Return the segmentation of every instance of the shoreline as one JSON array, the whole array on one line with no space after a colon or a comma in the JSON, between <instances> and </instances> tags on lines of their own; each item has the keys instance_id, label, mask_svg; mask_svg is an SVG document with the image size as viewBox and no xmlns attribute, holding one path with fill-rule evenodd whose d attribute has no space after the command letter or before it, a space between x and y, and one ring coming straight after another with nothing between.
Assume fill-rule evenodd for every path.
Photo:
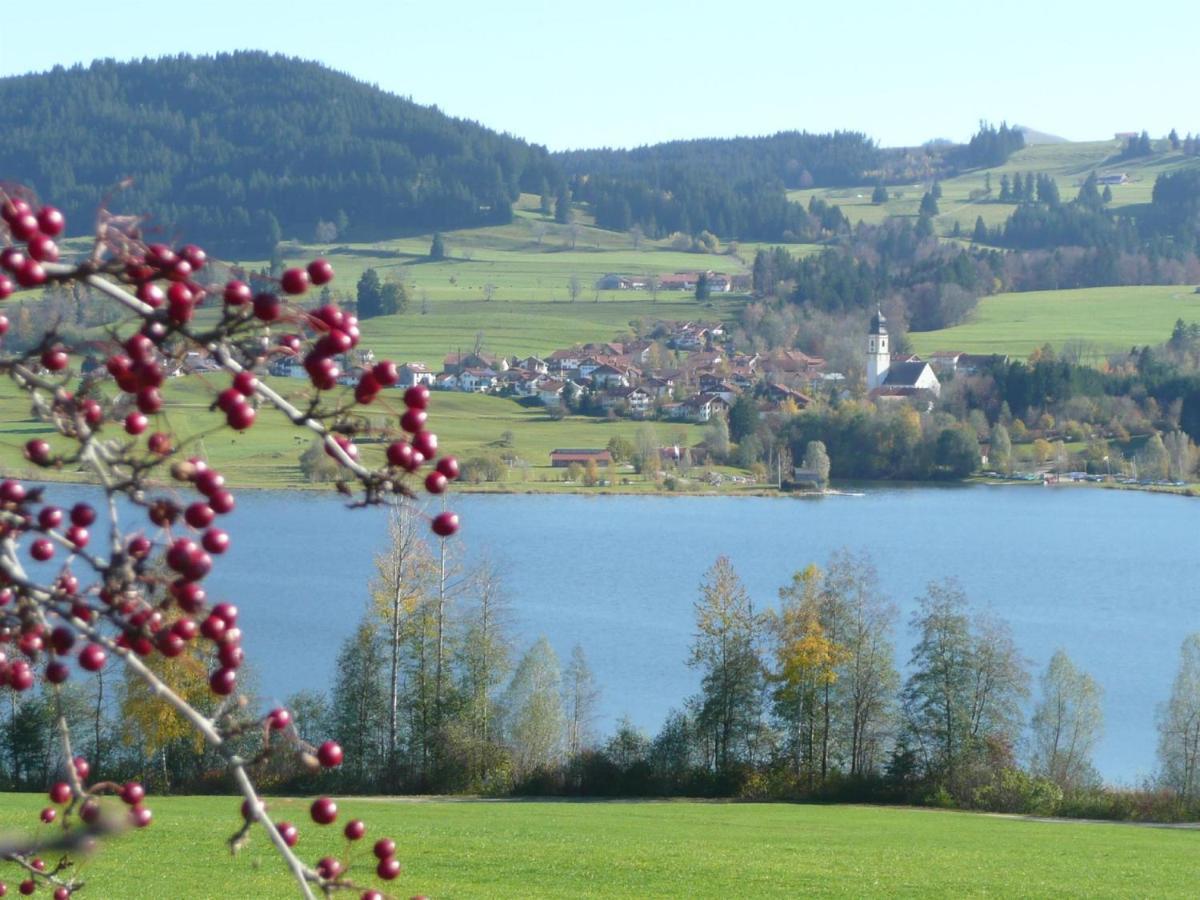
<instances>
[{"instance_id":1,"label":"shoreline","mask_svg":"<svg viewBox=\"0 0 1200 900\"><path fill-rule=\"evenodd\" d=\"M981 487L1094 489L1128 491L1193 499L1200 496L1200 485L1179 487L1122 484L1117 482L1078 482L1068 481L1051 484L1035 481L998 480L981 476L971 476L960 481L924 481L858 480L835 483L821 491L787 491L771 486L747 487L729 490L699 490L640 487L625 488L609 486L598 487L560 486L552 482L533 482L516 485L493 483L470 485L455 484L446 495L577 496L745 498L772 498L815 501L831 497L860 497L869 492L892 490L931 489L957 489ZM300 493L332 492L334 482L300 482L278 485L255 484L231 481L228 486L237 491ZM97 482L81 477L62 477L62 473L21 470L16 472L0 472L0 477L40 483L98 487ZM150 482L153 488L166 489L175 482Z\"/></svg>"}]
</instances>

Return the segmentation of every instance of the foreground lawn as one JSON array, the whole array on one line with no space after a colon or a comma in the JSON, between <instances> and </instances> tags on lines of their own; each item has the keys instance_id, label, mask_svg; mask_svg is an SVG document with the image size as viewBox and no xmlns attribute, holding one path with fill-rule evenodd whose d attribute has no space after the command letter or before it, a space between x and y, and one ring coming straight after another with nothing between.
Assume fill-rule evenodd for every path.
<instances>
[{"instance_id":1,"label":"foreground lawn","mask_svg":"<svg viewBox=\"0 0 1200 900\"><path fill-rule=\"evenodd\" d=\"M1097 353L1128 350L1131 346L1166 342L1177 319L1187 322L1200 320L1200 296L1192 285L1181 286L1132 286L1000 294L982 299L970 322L944 330L910 334L915 352L928 353L937 350L955 350L973 353L1005 353L1022 358L1047 342L1061 348L1066 341L1083 340Z\"/></svg>"},{"instance_id":2,"label":"foreground lawn","mask_svg":"<svg viewBox=\"0 0 1200 900\"><path fill-rule=\"evenodd\" d=\"M340 821L359 814L368 820L368 836L393 835L407 869L393 890L398 898L420 892L433 897L656 897L1069 896L1073 897L1194 896L1200 876L1200 833L1119 825L1046 823L964 813L884 808L678 802L529 802L344 800ZM280 865L257 834L245 852L231 862L222 844L237 818L237 800L209 797L154 799L155 822L146 832L130 835L86 865L95 897L148 898L294 897ZM302 801L272 801L274 815L301 823L300 849L310 862L340 848L339 831L309 824ZM35 820L41 796L6 795L0 803L0 826L9 828ZM353 859L365 858L370 848L362 846Z\"/></svg>"}]
</instances>

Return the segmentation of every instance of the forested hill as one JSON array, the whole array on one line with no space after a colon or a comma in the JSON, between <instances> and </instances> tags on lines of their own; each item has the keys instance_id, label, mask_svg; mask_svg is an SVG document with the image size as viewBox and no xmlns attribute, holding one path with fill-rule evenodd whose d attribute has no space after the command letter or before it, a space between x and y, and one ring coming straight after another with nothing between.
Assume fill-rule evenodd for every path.
<instances>
[{"instance_id":1,"label":"forested hill","mask_svg":"<svg viewBox=\"0 0 1200 900\"><path fill-rule=\"evenodd\" d=\"M819 134L792 131L764 137L676 141L628 150L583 150L555 154L554 158L572 183L576 199L592 203L599 226L622 230L636 224L656 237L678 231L689 235L707 229L722 238L781 240L787 230L799 236L822 227L799 206L785 202L785 189L860 184L881 165L881 152L871 139L856 131Z\"/></svg>"},{"instance_id":2,"label":"forested hill","mask_svg":"<svg viewBox=\"0 0 1200 900\"><path fill-rule=\"evenodd\" d=\"M32 186L40 196L64 208L77 231L93 220L95 209L122 179L133 177L133 188L113 195L114 209L147 214L163 234L201 241L223 255L263 255L281 235L313 238L321 227L324 239L345 235L355 239L410 229L428 230L510 220L511 202L523 188L536 191L560 178L544 149L382 91L317 64L255 51L199 58L184 56L128 63L105 62L0 80L0 178Z\"/></svg>"}]
</instances>

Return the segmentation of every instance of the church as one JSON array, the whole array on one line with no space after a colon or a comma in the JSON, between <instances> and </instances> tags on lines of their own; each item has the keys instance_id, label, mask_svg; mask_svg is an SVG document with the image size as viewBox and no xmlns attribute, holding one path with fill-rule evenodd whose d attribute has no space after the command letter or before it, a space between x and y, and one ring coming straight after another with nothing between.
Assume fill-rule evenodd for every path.
<instances>
[{"instance_id":1,"label":"church","mask_svg":"<svg viewBox=\"0 0 1200 900\"><path fill-rule=\"evenodd\" d=\"M886 319L878 308L871 320L867 343L867 388L871 399L904 398L929 394L935 397L940 396L940 383L930 364L914 357L893 360L886 325Z\"/></svg>"}]
</instances>

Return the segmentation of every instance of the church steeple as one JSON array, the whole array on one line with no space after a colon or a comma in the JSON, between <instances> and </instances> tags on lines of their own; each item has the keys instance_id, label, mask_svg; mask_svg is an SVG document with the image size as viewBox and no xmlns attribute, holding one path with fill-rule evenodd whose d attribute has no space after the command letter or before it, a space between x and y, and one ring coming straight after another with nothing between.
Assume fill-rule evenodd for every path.
<instances>
[{"instance_id":1,"label":"church steeple","mask_svg":"<svg viewBox=\"0 0 1200 900\"><path fill-rule=\"evenodd\" d=\"M886 326L886 319L878 307L876 313L871 317L867 346L867 387L869 391L878 387L885 381L890 362L890 354L889 339Z\"/></svg>"}]
</instances>

